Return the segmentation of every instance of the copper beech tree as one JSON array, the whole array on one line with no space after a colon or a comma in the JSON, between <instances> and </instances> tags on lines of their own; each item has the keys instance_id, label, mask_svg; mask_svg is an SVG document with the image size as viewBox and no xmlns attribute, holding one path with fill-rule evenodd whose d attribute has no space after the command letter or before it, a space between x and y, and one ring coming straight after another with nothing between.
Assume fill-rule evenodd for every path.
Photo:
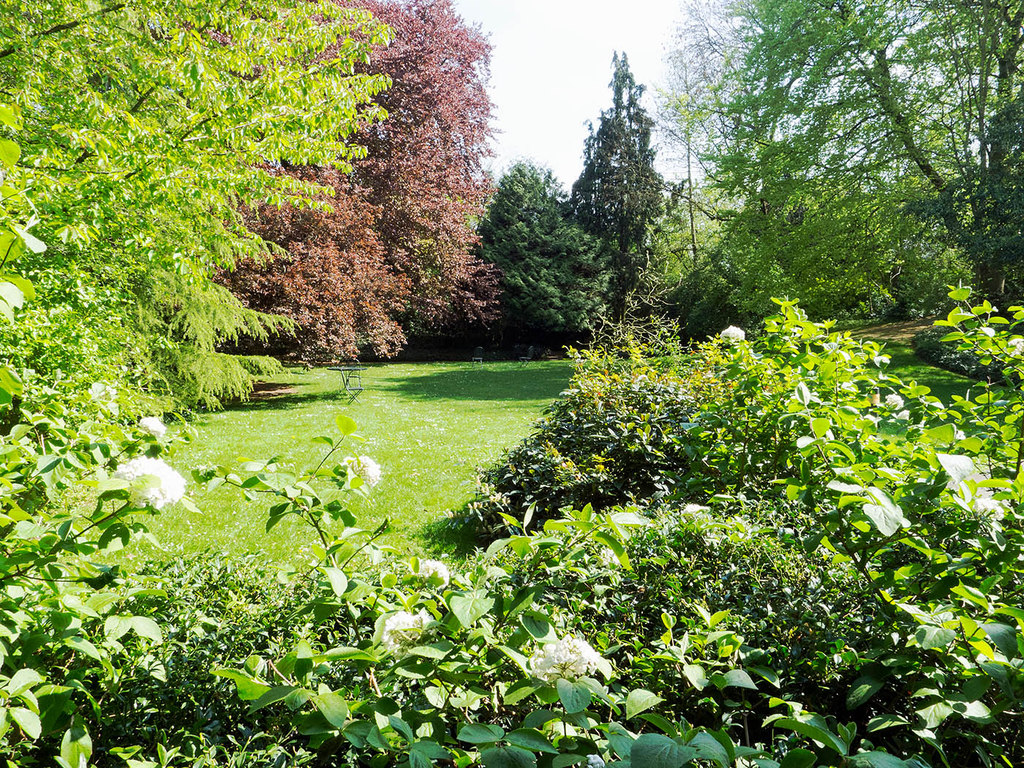
<instances>
[{"instance_id":1,"label":"copper beech tree","mask_svg":"<svg viewBox=\"0 0 1024 768\"><path fill-rule=\"evenodd\" d=\"M279 172L334 187L333 213L267 205L247 212L249 228L285 251L267 263L245 262L219 278L250 308L285 315L301 324L289 353L311 362L355 357L362 348L386 357L400 350L409 330L439 332L487 322L497 314L498 274L471 254L477 238L472 223L482 215L491 187L481 164L487 153L491 105L486 89L489 72L490 45L479 30L467 26L447 0L362 0L357 4L394 29L394 43L374 51L366 70L389 75L393 85L374 99L389 113L386 121L359 131L353 141L366 147L366 157L355 161L352 175L320 168L283 167Z\"/></svg>"}]
</instances>

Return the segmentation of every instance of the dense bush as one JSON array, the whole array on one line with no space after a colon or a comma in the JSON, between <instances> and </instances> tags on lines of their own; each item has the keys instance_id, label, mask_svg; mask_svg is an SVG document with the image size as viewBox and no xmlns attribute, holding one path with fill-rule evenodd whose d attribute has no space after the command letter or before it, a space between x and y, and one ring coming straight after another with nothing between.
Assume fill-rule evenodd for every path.
<instances>
[{"instance_id":1,"label":"dense bush","mask_svg":"<svg viewBox=\"0 0 1024 768\"><path fill-rule=\"evenodd\" d=\"M673 482L671 493L633 499L659 522L631 543L632 572L619 587L632 598L595 617L594 626L632 652L630 681L656 689L671 709L712 728L742 718L748 743L768 743L772 704L759 694L691 700L685 695L694 678L642 659L660 619L671 635L680 620L687 631L715 629L691 618L709 612L716 627L742 636L736 660L763 676L777 701L811 702L815 710L864 735L868 744L927 763L1017 762L1023 737L1019 722L1005 713L1019 706L1024 689L1021 671L1024 584L1016 567L1023 543L1019 524L1022 403L1019 390L976 389L974 399L943 405L921 387L906 385L885 372L887 360L876 345L861 343L808 322L791 304L783 304L781 316L769 319L764 337L752 344L740 340L696 350L692 361L674 366L677 406L690 408L685 424L663 439L675 447L675 465L656 464L663 452L652 453L652 465ZM943 324L963 349L1016 370L1024 356L1024 338L1014 333L1024 311L1014 307L1009 330L989 304L968 305L966 290L951 294L960 304ZM508 502L539 497L536 480L513 460L497 468L508 483L501 496L482 499L480 511L502 514L514 529L539 511ZM605 399L596 407L577 396L602 375L581 365L571 394L585 414L552 413L570 426L596 411L607 425L639 421L647 402ZM695 399L688 378L711 354L723 356L709 368L719 384ZM587 441L548 419L538 434L572 438L548 450L568 453ZM574 588L578 606L594 603L584 597L604 587L594 575ZM596 470L569 488L601 479ZM541 495L560 503L557 489ZM685 503L709 499L708 509ZM646 373L631 379L642 388Z\"/></svg>"},{"instance_id":2,"label":"dense bush","mask_svg":"<svg viewBox=\"0 0 1024 768\"><path fill-rule=\"evenodd\" d=\"M948 334L948 327L933 326L915 334L912 343L915 354L924 361L941 368L979 380L998 382L1002 380L1003 366L996 362L983 363L981 358L970 349L962 349L941 340Z\"/></svg>"}]
</instances>

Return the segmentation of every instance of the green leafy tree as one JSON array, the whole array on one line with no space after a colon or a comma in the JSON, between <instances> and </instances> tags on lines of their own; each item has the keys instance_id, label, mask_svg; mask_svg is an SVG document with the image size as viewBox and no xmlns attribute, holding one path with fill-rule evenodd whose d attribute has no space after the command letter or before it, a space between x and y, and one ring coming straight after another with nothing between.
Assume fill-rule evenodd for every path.
<instances>
[{"instance_id":1,"label":"green leafy tree","mask_svg":"<svg viewBox=\"0 0 1024 768\"><path fill-rule=\"evenodd\" d=\"M736 228L744 247L756 247L753 274L796 276L795 285L817 304L813 284L819 278L835 287L819 286L838 302L880 291L898 297L913 289L903 286L907 265L926 268L945 263L941 246L956 245L972 260L976 282L992 295L1003 292L1007 273L1019 259L1019 251L1006 248L1004 219L1016 204L1006 199L1016 160L1012 145L1019 131L1001 129L1000 123L1013 123L1013 101L1019 93L1024 46L1024 6L1020 2L975 4L961 0L930 0L920 3L867 0L818 5L777 0L761 0L736 7L735 35L724 57L726 69L718 106L729 129L713 151L715 181L743 202ZM932 213L919 222L893 211Z\"/></svg>"},{"instance_id":2,"label":"green leafy tree","mask_svg":"<svg viewBox=\"0 0 1024 768\"><path fill-rule=\"evenodd\" d=\"M651 134L654 123L641 104L644 88L636 83L625 55L616 54L613 59L612 107L602 112L597 130L591 127L584 151L584 170L572 188L570 205L575 217L584 228L604 242L610 254L612 278L611 299L614 313L622 315L626 296L638 286L642 267L646 261L649 230L661 211L663 181L654 167L655 152L651 145Z\"/></svg>"},{"instance_id":3,"label":"green leafy tree","mask_svg":"<svg viewBox=\"0 0 1024 768\"><path fill-rule=\"evenodd\" d=\"M602 313L607 282L601 244L565 215L565 196L552 172L521 161L513 166L501 179L486 216L479 226L481 257L502 269L502 300L504 325L517 335L532 333L574 333L590 329L595 318Z\"/></svg>"},{"instance_id":4,"label":"green leafy tree","mask_svg":"<svg viewBox=\"0 0 1024 768\"><path fill-rule=\"evenodd\" d=\"M43 0L29 4L0 0L0 84L23 121L20 162L40 223L34 236L9 243L8 258L52 244L50 259L37 259L36 277L48 271L82 273L89 289L102 289L104 265L114 264L131 279L113 306L119 326L133 328L153 354L134 363L173 396L205 404L248 391L250 379L243 362L219 353L218 345L244 329L267 333L280 323L246 309L227 292L209 288L209 273L216 267L230 267L240 256L267 257L270 247L245 227L244 211L259 204L328 207L320 187L280 172L283 163L329 166L346 170L365 150L350 141L355 130L385 114L371 99L391 82L384 74L356 74L355 65L366 60L373 45L387 42L391 33L365 10L302 0L231 0L215 4L197 0L139 0L101 5L90 0ZM137 316L134 306L147 304Z\"/></svg>"}]
</instances>

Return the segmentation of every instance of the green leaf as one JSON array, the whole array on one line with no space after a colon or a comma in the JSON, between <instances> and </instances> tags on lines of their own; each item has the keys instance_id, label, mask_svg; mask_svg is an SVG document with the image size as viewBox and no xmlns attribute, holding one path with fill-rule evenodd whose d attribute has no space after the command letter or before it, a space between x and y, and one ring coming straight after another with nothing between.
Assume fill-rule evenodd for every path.
<instances>
[{"instance_id":1,"label":"green leaf","mask_svg":"<svg viewBox=\"0 0 1024 768\"><path fill-rule=\"evenodd\" d=\"M130 619L131 628L140 636L149 639L155 644L160 644L163 640L162 632L158 624L152 619L148 617L135 616Z\"/></svg>"},{"instance_id":2,"label":"green leaf","mask_svg":"<svg viewBox=\"0 0 1024 768\"><path fill-rule=\"evenodd\" d=\"M501 739L505 733L503 729L499 726L479 723L473 723L465 726L458 731L458 739L466 743L477 744L493 743Z\"/></svg>"},{"instance_id":3,"label":"green leaf","mask_svg":"<svg viewBox=\"0 0 1024 768\"><path fill-rule=\"evenodd\" d=\"M537 763L535 754L515 746L489 748L483 751L480 756L482 764L487 768L534 768Z\"/></svg>"},{"instance_id":4,"label":"green leaf","mask_svg":"<svg viewBox=\"0 0 1024 768\"><path fill-rule=\"evenodd\" d=\"M741 669L733 669L724 674L725 682L722 687L737 687L757 691L756 685L746 671Z\"/></svg>"},{"instance_id":5,"label":"green leaf","mask_svg":"<svg viewBox=\"0 0 1024 768\"><path fill-rule=\"evenodd\" d=\"M679 768L697 757L698 751L691 747L681 745L666 736L659 734L643 734L634 741L630 753L630 763L634 766L646 768Z\"/></svg>"},{"instance_id":6,"label":"green leaf","mask_svg":"<svg viewBox=\"0 0 1024 768\"><path fill-rule=\"evenodd\" d=\"M18 116L15 110L9 105L0 104L0 122L11 128L19 129L20 127Z\"/></svg>"},{"instance_id":7,"label":"green leaf","mask_svg":"<svg viewBox=\"0 0 1024 768\"><path fill-rule=\"evenodd\" d=\"M64 733L60 749L60 757L72 768L81 768L88 765L93 749L91 738L88 732L83 726L76 724Z\"/></svg>"},{"instance_id":8,"label":"green leaf","mask_svg":"<svg viewBox=\"0 0 1024 768\"><path fill-rule=\"evenodd\" d=\"M820 438L825 436L831 427L831 423L828 419L820 418L815 418L811 420L811 425L812 431L816 437Z\"/></svg>"},{"instance_id":9,"label":"green leaf","mask_svg":"<svg viewBox=\"0 0 1024 768\"><path fill-rule=\"evenodd\" d=\"M793 731L802 735L806 736L819 743L834 750L844 757L847 753L849 747L834 733L829 728L823 718L818 715L813 715L804 720L798 720L791 718L781 718L773 723L774 727Z\"/></svg>"},{"instance_id":10,"label":"green leaf","mask_svg":"<svg viewBox=\"0 0 1024 768\"><path fill-rule=\"evenodd\" d=\"M982 625L982 629L989 637L1002 654L1008 659L1012 659L1017 656L1019 652L1018 645L1018 634L1014 627L1000 623L991 623Z\"/></svg>"},{"instance_id":11,"label":"green leaf","mask_svg":"<svg viewBox=\"0 0 1024 768\"><path fill-rule=\"evenodd\" d=\"M348 718L349 710L347 703L342 696L335 692L329 692L311 696L311 702L330 724L338 728L343 728Z\"/></svg>"},{"instance_id":12,"label":"green leaf","mask_svg":"<svg viewBox=\"0 0 1024 768\"><path fill-rule=\"evenodd\" d=\"M664 701L663 698L645 689L635 689L628 694L626 702L626 718L630 719Z\"/></svg>"},{"instance_id":13,"label":"green leaf","mask_svg":"<svg viewBox=\"0 0 1024 768\"><path fill-rule=\"evenodd\" d=\"M9 715L18 725L24 733L32 739L38 739L41 733L41 723L38 715L28 709L21 707L13 707L9 709Z\"/></svg>"},{"instance_id":14,"label":"green leaf","mask_svg":"<svg viewBox=\"0 0 1024 768\"><path fill-rule=\"evenodd\" d=\"M27 230L12 226L11 229L16 232L29 250L38 254L46 251L46 244L32 235Z\"/></svg>"},{"instance_id":15,"label":"green leaf","mask_svg":"<svg viewBox=\"0 0 1024 768\"><path fill-rule=\"evenodd\" d=\"M522 615L520 620L521 624L531 636L539 642L555 642L558 640L556 632L544 614L533 612Z\"/></svg>"},{"instance_id":16,"label":"green leaf","mask_svg":"<svg viewBox=\"0 0 1024 768\"><path fill-rule=\"evenodd\" d=\"M867 493L876 503L865 503L862 509L883 536L891 536L904 527L909 527L910 523L903 514L902 510L885 492L878 488L873 487L867 489Z\"/></svg>"},{"instance_id":17,"label":"green leaf","mask_svg":"<svg viewBox=\"0 0 1024 768\"><path fill-rule=\"evenodd\" d=\"M787 753L779 765L779 768L811 768L815 765L816 757L814 752L801 748L796 748Z\"/></svg>"},{"instance_id":18,"label":"green leaf","mask_svg":"<svg viewBox=\"0 0 1024 768\"><path fill-rule=\"evenodd\" d=\"M559 700L568 713L576 713L584 711L590 704L592 700L592 694L590 688L582 682L574 682L564 679L559 679L556 683Z\"/></svg>"},{"instance_id":19,"label":"green leaf","mask_svg":"<svg viewBox=\"0 0 1024 768\"><path fill-rule=\"evenodd\" d=\"M30 668L22 668L15 673L4 688L10 698L17 696L33 686L43 682L44 678L35 670Z\"/></svg>"},{"instance_id":20,"label":"green leaf","mask_svg":"<svg viewBox=\"0 0 1024 768\"><path fill-rule=\"evenodd\" d=\"M855 709L869 700L885 684L880 680L870 675L863 675L856 680L848 692L846 704L848 709Z\"/></svg>"},{"instance_id":21,"label":"green leaf","mask_svg":"<svg viewBox=\"0 0 1024 768\"><path fill-rule=\"evenodd\" d=\"M451 596L449 600L449 606L463 627L469 628L490 611L494 606L494 599L485 592L480 590L466 594L459 594Z\"/></svg>"},{"instance_id":22,"label":"green leaf","mask_svg":"<svg viewBox=\"0 0 1024 768\"><path fill-rule=\"evenodd\" d=\"M327 578L334 593L339 597L344 595L348 587L348 580L347 576L342 570L335 568L324 568L323 571Z\"/></svg>"},{"instance_id":23,"label":"green leaf","mask_svg":"<svg viewBox=\"0 0 1024 768\"><path fill-rule=\"evenodd\" d=\"M9 169L13 170L19 160L21 153L20 147L17 143L7 139L0 139L0 162Z\"/></svg>"},{"instance_id":24,"label":"green leaf","mask_svg":"<svg viewBox=\"0 0 1024 768\"><path fill-rule=\"evenodd\" d=\"M245 701L250 701L257 700L271 689L269 685L260 683L244 672L228 669L216 669L211 673L215 676L223 677L231 680L235 682L239 698Z\"/></svg>"},{"instance_id":25,"label":"green leaf","mask_svg":"<svg viewBox=\"0 0 1024 768\"><path fill-rule=\"evenodd\" d=\"M940 453L935 455L944 470L949 476L954 483L960 483L972 475L976 472L976 468L972 459L967 456L943 454Z\"/></svg>"},{"instance_id":26,"label":"green leaf","mask_svg":"<svg viewBox=\"0 0 1024 768\"><path fill-rule=\"evenodd\" d=\"M915 631L915 636L920 646L924 649L945 649L955 639L956 635L953 630L932 626L921 626Z\"/></svg>"},{"instance_id":27,"label":"green leaf","mask_svg":"<svg viewBox=\"0 0 1024 768\"><path fill-rule=\"evenodd\" d=\"M337 414L335 418L336 425L339 431L342 435L347 436L354 434L357 429L357 425L355 421L346 415L342 414Z\"/></svg>"},{"instance_id":28,"label":"green leaf","mask_svg":"<svg viewBox=\"0 0 1024 768\"><path fill-rule=\"evenodd\" d=\"M283 685L270 688L251 704L249 711L254 712L265 707L287 698L296 692L302 690L297 686L293 686Z\"/></svg>"},{"instance_id":29,"label":"green leaf","mask_svg":"<svg viewBox=\"0 0 1024 768\"><path fill-rule=\"evenodd\" d=\"M881 752L875 751L857 754L849 759L849 765L853 768L907 768L910 764L890 754Z\"/></svg>"},{"instance_id":30,"label":"green leaf","mask_svg":"<svg viewBox=\"0 0 1024 768\"><path fill-rule=\"evenodd\" d=\"M691 684L698 690L703 690L708 684L708 678L706 672L702 666L693 664L686 664L683 668L684 675Z\"/></svg>"},{"instance_id":31,"label":"green leaf","mask_svg":"<svg viewBox=\"0 0 1024 768\"><path fill-rule=\"evenodd\" d=\"M539 752L556 754L559 752L544 735L540 731L535 729L521 728L507 734L505 738L509 743L535 752Z\"/></svg>"},{"instance_id":32,"label":"green leaf","mask_svg":"<svg viewBox=\"0 0 1024 768\"><path fill-rule=\"evenodd\" d=\"M721 741L713 733L701 732L688 741L688 745L697 749L699 759L712 761L723 768L728 768L733 765L734 759ZM732 748L731 742L725 734L719 733L718 735L726 740Z\"/></svg>"},{"instance_id":33,"label":"green leaf","mask_svg":"<svg viewBox=\"0 0 1024 768\"><path fill-rule=\"evenodd\" d=\"M6 366L0 366L0 405L10 404L13 396L20 396L23 392L23 386L21 381L15 372Z\"/></svg>"}]
</instances>

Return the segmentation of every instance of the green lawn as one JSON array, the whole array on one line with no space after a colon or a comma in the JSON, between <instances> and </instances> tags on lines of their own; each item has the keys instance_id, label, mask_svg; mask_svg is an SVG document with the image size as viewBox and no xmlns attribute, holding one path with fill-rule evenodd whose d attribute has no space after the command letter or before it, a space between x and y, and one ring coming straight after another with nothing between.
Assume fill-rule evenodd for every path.
<instances>
[{"instance_id":1,"label":"green lawn","mask_svg":"<svg viewBox=\"0 0 1024 768\"><path fill-rule=\"evenodd\" d=\"M912 380L931 389L931 394L946 404L952 403L952 395L966 396L971 387L978 387L979 383L967 377L933 366L918 358L910 345L888 340L885 344L885 352L891 359L889 371L908 382Z\"/></svg>"},{"instance_id":2,"label":"green lawn","mask_svg":"<svg viewBox=\"0 0 1024 768\"><path fill-rule=\"evenodd\" d=\"M381 464L385 476L368 499L353 498L352 510L363 528L375 527L385 517L394 525L388 543L418 551L430 547L424 529L471 499L476 469L495 461L503 450L526 436L542 411L567 385L572 371L569 361L537 361L528 364L504 363L389 364L370 367L363 375L365 390L357 402L347 405L338 373L324 369L310 371L290 370L273 381L286 392L205 416L195 425L198 434L192 443L179 449L170 462L183 472L202 465L235 463L241 458L261 459L277 456L292 466L304 467L320 459L327 447L309 443L316 435L335 434L334 415L340 412L355 418L365 442L351 445L351 453L369 455ZM245 500L237 491L222 488L208 494L195 488L192 494L204 515L197 519L179 506L151 520L150 528L162 546L172 553L198 551L209 548L235 553L260 552L276 562L296 562L313 538L300 524L284 522L268 534L264 532L265 507Z\"/></svg>"}]
</instances>

